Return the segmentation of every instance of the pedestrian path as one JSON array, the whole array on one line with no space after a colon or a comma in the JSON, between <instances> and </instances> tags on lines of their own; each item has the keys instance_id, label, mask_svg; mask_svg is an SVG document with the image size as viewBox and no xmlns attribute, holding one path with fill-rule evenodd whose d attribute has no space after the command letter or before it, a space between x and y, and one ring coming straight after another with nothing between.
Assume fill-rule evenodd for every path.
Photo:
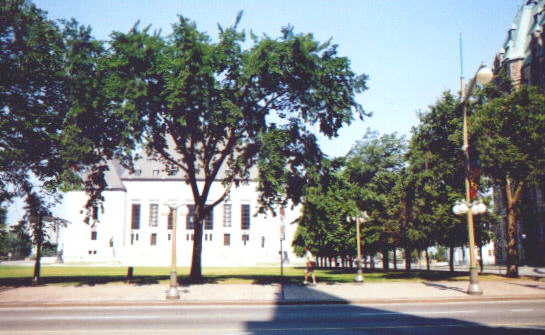
<instances>
[{"instance_id":1,"label":"pedestrian path","mask_svg":"<svg viewBox=\"0 0 545 335\"><path fill-rule=\"evenodd\" d=\"M169 304L307 304L324 303L350 303L354 304L400 302L491 300L504 300L545 299L545 281L531 280L502 280L500 281L482 281L481 286L484 292L483 296L470 296L465 293L468 283L463 281L433 282L400 282L320 284L314 286L270 284L266 285L250 284L210 284L179 286L181 300L166 300L167 285L161 284L138 285L134 284L99 284L91 286L85 285L51 285L32 287L0 287L0 307L25 306L67 306L90 305Z\"/></svg>"}]
</instances>

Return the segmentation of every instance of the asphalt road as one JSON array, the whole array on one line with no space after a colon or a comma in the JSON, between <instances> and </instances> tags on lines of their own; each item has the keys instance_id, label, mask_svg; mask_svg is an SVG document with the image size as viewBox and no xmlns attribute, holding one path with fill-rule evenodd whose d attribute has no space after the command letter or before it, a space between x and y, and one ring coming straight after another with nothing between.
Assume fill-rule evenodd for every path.
<instances>
[{"instance_id":1,"label":"asphalt road","mask_svg":"<svg viewBox=\"0 0 545 335\"><path fill-rule=\"evenodd\" d=\"M238 306L150 306L116 307L0 308L0 335L9 334L209 334L236 335L267 334L440 334L545 334L545 301L514 301L504 302L438 303L361 305Z\"/></svg>"}]
</instances>

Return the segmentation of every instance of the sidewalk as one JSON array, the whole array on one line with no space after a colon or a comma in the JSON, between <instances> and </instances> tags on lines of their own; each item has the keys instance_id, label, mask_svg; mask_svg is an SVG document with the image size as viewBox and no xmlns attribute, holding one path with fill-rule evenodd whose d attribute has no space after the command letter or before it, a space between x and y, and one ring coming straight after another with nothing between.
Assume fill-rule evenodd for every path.
<instances>
[{"instance_id":1,"label":"sidewalk","mask_svg":"<svg viewBox=\"0 0 545 335\"><path fill-rule=\"evenodd\" d=\"M52 285L33 287L0 287L0 308L40 306L108 306L142 304L161 305L267 304L303 304L336 303L365 304L380 303L493 300L510 300L545 299L545 282L533 280L503 280L501 281L484 281L480 283L484 292L483 296L469 296L465 292L469 283L462 281L436 282L396 282L333 284L320 284L313 286L270 284L272 285L244 284L211 284L180 286L181 300L166 300L164 295L169 286L162 284L141 285L131 284L105 284L90 286L72 286Z\"/></svg>"}]
</instances>

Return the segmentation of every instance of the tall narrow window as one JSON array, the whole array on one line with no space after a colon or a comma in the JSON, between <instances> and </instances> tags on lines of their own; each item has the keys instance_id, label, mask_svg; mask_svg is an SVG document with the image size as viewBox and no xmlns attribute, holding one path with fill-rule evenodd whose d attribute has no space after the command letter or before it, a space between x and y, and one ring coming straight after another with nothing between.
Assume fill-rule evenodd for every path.
<instances>
[{"instance_id":1,"label":"tall narrow window","mask_svg":"<svg viewBox=\"0 0 545 335\"><path fill-rule=\"evenodd\" d=\"M91 234L91 240L97 240L97 231L92 231Z\"/></svg>"},{"instance_id":2,"label":"tall narrow window","mask_svg":"<svg viewBox=\"0 0 545 335\"><path fill-rule=\"evenodd\" d=\"M207 230L213 230L213 210L210 210L210 211L206 217L205 220L205 224L204 229Z\"/></svg>"},{"instance_id":3,"label":"tall narrow window","mask_svg":"<svg viewBox=\"0 0 545 335\"><path fill-rule=\"evenodd\" d=\"M132 204L131 226L131 229L138 230L140 227L140 204Z\"/></svg>"},{"instance_id":4,"label":"tall narrow window","mask_svg":"<svg viewBox=\"0 0 545 335\"><path fill-rule=\"evenodd\" d=\"M150 237L150 245L154 246L157 245L157 235L156 233L152 233Z\"/></svg>"},{"instance_id":5,"label":"tall narrow window","mask_svg":"<svg viewBox=\"0 0 545 335\"><path fill-rule=\"evenodd\" d=\"M188 209L188 213L186 217L186 229L190 230L194 229L195 213L195 205L187 205Z\"/></svg>"},{"instance_id":6,"label":"tall narrow window","mask_svg":"<svg viewBox=\"0 0 545 335\"><path fill-rule=\"evenodd\" d=\"M167 221L167 228L168 230L172 230L173 228L173 215L171 210L168 214Z\"/></svg>"},{"instance_id":7,"label":"tall narrow window","mask_svg":"<svg viewBox=\"0 0 545 335\"><path fill-rule=\"evenodd\" d=\"M94 221L98 221L99 217L99 210L98 206L93 206L92 209L92 218Z\"/></svg>"},{"instance_id":8,"label":"tall narrow window","mask_svg":"<svg viewBox=\"0 0 545 335\"><path fill-rule=\"evenodd\" d=\"M231 227L232 223L232 205L230 204L224 204L223 207L223 226L226 227Z\"/></svg>"},{"instance_id":9,"label":"tall narrow window","mask_svg":"<svg viewBox=\"0 0 545 335\"><path fill-rule=\"evenodd\" d=\"M150 204L149 209L149 226L152 227L157 227L158 225L158 204Z\"/></svg>"},{"instance_id":10,"label":"tall narrow window","mask_svg":"<svg viewBox=\"0 0 545 335\"><path fill-rule=\"evenodd\" d=\"M241 207L241 228L242 230L246 230L250 229L250 205L248 204L242 204Z\"/></svg>"},{"instance_id":11,"label":"tall narrow window","mask_svg":"<svg viewBox=\"0 0 545 335\"><path fill-rule=\"evenodd\" d=\"M230 236L231 238L230 234L224 234L224 246L230 246L230 239L231 241Z\"/></svg>"}]
</instances>

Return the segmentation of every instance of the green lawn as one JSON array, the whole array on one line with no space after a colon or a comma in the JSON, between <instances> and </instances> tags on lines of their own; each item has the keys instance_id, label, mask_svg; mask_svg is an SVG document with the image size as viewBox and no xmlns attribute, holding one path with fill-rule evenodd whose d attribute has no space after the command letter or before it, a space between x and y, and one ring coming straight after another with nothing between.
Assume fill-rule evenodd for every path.
<instances>
[{"instance_id":1,"label":"green lawn","mask_svg":"<svg viewBox=\"0 0 545 335\"><path fill-rule=\"evenodd\" d=\"M285 267L283 276L281 276L279 267L225 267L219 268L214 267L210 268L202 268L206 283L234 284L239 283L265 284L278 283L301 283L304 277L304 268ZM61 285L92 285L110 283L124 283L127 279L127 267L117 266L42 266L41 273L42 283ZM364 271L365 282L394 281L426 281L449 280L468 280L467 273L459 272L452 273L445 271L426 271L414 270L409 272L401 271L395 271L385 272L377 270L373 271ZM0 265L0 286L21 286L30 285L33 272L33 266L20 266ZM157 283L167 283L169 276L169 267L135 267L133 274L133 283L142 285ZM354 281L355 269L320 269L315 272L320 283L346 283ZM182 283L186 282L189 272L189 268L181 267L177 269ZM491 274L485 274L480 276L481 280L504 278Z\"/></svg>"}]
</instances>

